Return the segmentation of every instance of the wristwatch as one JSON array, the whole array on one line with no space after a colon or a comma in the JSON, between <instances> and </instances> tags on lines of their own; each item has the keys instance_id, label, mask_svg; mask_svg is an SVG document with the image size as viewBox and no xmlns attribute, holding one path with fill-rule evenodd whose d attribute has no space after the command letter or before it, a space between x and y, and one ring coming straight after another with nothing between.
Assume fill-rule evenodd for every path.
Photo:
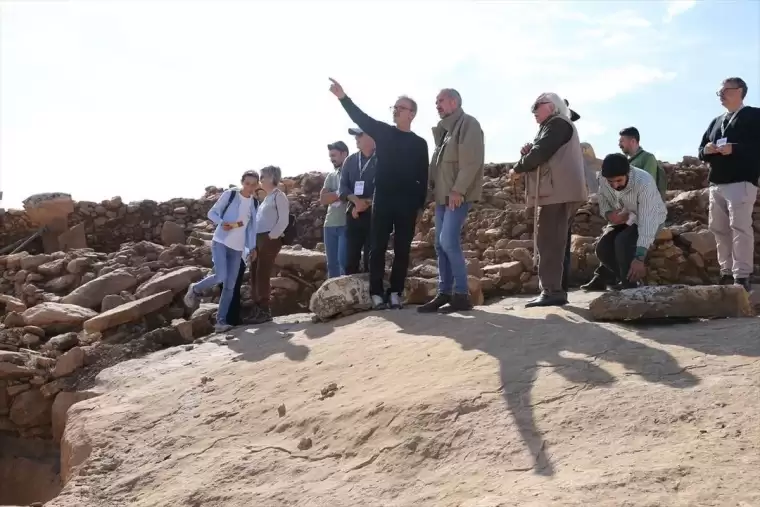
<instances>
[{"instance_id":1,"label":"wristwatch","mask_svg":"<svg viewBox=\"0 0 760 507\"><path fill-rule=\"evenodd\" d=\"M648 249L643 247L637 247L636 250L635 255L635 259L637 260L644 261L647 255L648 251Z\"/></svg>"}]
</instances>

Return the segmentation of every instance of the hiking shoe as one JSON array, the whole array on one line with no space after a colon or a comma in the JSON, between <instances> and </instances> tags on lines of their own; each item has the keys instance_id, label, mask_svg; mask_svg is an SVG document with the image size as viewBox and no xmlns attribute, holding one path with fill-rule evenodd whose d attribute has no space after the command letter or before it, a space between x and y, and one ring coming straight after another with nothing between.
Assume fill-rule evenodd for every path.
<instances>
[{"instance_id":1,"label":"hiking shoe","mask_svg":"<svg viewBox=\"0 0 760 507\"><path fill-rule=\"evenodd\" d=\"M747 292L751 292L751 286L750 279L748 278L736 278L734 281L734 285L739 285L743 287Z\"/></svg>"},{"instance_id":2,"label":"hiking shoe","mask_svg":"<svg viewBox=\"0 0 760 507\"><path fill-rule=\"evenodd\" d=\"M525 305L526 308L539 307L562 306L569 304L566 296L562 294L550 294L542 293L542 294L530 301Z\"/></svg>"},{"instance_id":3,"label":"hiking shoe","mask_svg":"<svg viewBox=\"0 0 760 507\"><path fill-rule=\"evenodd\" d=\"M401 295L397 293L391 293L389 296L389 305L391 309L399 309L403 308L403 304L401 299Z\"/></svg>"},{"instance_id":4,"label":"hiking shoe","mask_svg":"<svg viewBox=\"0 0 760 507\"><path fill-rule=\"evenodd\" d=\"M198 294L194 290L195 284L190 284L186 293L183 299L185 306L190 309L195 309L198 305Z\"/></svg>"},{"instance_id":5,"label":"hiking shoe","mask_svg":"<svg viewBox=\"0 0 760 507\"><path fill-rule=\"evenodd\" d=\"M371 296L372 302L372 309L377 310L382 310L387 308L386 302L384 300L381 296L377 295L373 295Z\"/></svg>"},{"instance_id":6,"label":"hiking shoe","mask_svg":"<svg viewBox=\"0 0 760 507\"><path fill-rule=\"evenodd\" d=\"M273 317L271 313L271 310L267 308L259 307L259 309L255 316L251 320L252 324L261 324L272 321Z\"/></svg>"},{"instance_id":7,"label":"hiking shoe","mask_svg":"<svg viewBox=\"0 0 760 507\"><path fill-rule=\"evenodd\" d=\"M588 292L607 291L607 284L600 276L594 275L592 279L587 283L579 287L584 291Z\"/></svg>"},{"instance_id":8,"label":"hiking shoe","mask_svg":"<svg viewBox=\"0 0 760 507\"><path fill-rule=\"evenodd\" d=\"M733 285L735 282L735 278L731 275L721 275L718 285Z\"/></svg>"},{"instance_id":9,"label":"hiking shoe","mask_svg":"<svg viewBox=\"0 0 760 507\"><path fill-rule=\"evenodd\" d=\"M217 323L214 327L214 332L217 333L223 333L229 331L233 326L223 323Z\"/></svg>"},{"instance_id":10,"label":"hiking shoe","mask_svg":"<svg viewBox=\"0 0 760 507\"><path fill-rule=\"evenodd\" d=\"M473 309L473 305L470 299L469 294L461 294L455 293L452 297L448 307L444 309L447 312L462 312L469 311Z\"/></svg>"},{"instance_id":11,"label":"hiking shoe","mask_svg":"<svg viewBox=\"0 0 760 507\"><path fill-rule=\"evenodd\" d=\"M417 310L420 313L432 313L438 311L442 307L450 303L452 298L449 294L438 293L435 298L428 302L418 307Z\"/></svg>"}]
</instances>

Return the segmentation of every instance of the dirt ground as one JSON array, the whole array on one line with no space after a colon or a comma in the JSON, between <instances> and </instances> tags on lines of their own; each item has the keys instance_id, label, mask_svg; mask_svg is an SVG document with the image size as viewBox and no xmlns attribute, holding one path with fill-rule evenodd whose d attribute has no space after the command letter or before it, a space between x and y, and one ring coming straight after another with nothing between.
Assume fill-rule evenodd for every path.
<instances>
[{"instance_id":1,"label":"dirt ground","mask_svg":"<svg viewBox=\"0 0 760 507\"><path fill-rule=\"evenodd\" d=\"M311 324L294 317L257 329L236 329L234 339L172 349L111 367L100 374L96 389L104 394L73 406L64 445L65 460L88 457L51 507L164 506L216 507L287 506L331 507L664 506L760 506L760 327L757 319L722 320L638 327L595 324L586 319L587 295L573 294L571 307L523 310L521 300L511 299L478 308L469 315L418 315L413 309L359 314L333 323Z\"/></svg>"}]
</instances>

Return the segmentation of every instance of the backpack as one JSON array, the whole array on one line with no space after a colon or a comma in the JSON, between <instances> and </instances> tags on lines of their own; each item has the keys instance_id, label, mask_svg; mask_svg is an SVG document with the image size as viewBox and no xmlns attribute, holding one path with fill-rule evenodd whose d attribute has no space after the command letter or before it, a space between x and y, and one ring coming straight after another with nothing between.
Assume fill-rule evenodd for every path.
<instances>
[{"instance_id":1,"label":"backpack","mask_svg":"<svg viewBox=\"0 0 760 507\"><path fill-rule=\"evenodd\" d=\"M222 211L221 216L223 217L236 196L237 190L233 189L230 194L230 196ZM255 196L252 196L254 208L256 210L258 209L259 203Z\"/></svg>"},{"instance_id":2,"label":"backpack","mask_svg":"<svg viewBox=\"0 0 760 507\"><path fill-rule=\"evenodd\" d=\"M281 239L283 245L292 245L297 235L297 229L296 218L294 214L290 213L288 217L288 224L282 235L280 239ZM278 222L279 220L279 211L275 202L275 208L278 214ZM277 190L278 192L282 193L278 188Z\"/></svg>"}]
</instances>

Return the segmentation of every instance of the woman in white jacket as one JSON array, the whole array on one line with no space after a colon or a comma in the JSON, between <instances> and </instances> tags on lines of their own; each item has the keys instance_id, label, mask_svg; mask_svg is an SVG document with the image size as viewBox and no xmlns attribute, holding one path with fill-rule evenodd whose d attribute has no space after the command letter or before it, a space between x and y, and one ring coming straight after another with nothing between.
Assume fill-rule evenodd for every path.
<instances>
[{"instance_id":1,"label":"woman in white jacket","mask_svg":"<svg viewBox=\"0 0 760 507\"><path fill-rule=\"evenodd\" d=\"M190 285L184 299L185 305L192 309L198 305L198 297L201 292L218 284L224 284L217 313L216 332L224 332L232 327L226 320L241 262L245 252L249 252L251 262L256 258L256 222L257 210L253 202L259 181L258 174L254 171L248 171L241 177L241 189L227 189L208 212L208 218L217 225L212 241L213 272L201 281Z\"/></svg>"}]
</instances>

